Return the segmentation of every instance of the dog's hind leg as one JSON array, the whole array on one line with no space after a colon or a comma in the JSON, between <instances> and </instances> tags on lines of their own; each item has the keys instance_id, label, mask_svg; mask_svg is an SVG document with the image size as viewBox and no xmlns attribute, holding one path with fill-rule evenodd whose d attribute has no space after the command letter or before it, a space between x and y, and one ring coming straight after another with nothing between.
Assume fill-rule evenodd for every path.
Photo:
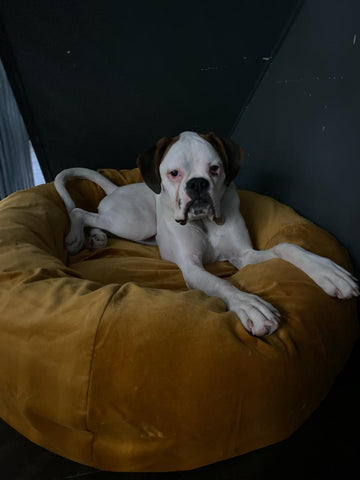
<instances>
[{"instance_id":1,"label":"dog's hind leg","mask_svg":"<svg viewBox=\"0 0 360 480\"><path fill-rule=\"evenodd\" d=\"M104 230L118 237L141 243L154 244L146 241L156 234L156 223L149 222L145 225L132 215L127 215L125 211L122 213L112 212L111 216L86 211L80 208L74 208L70 213L71 229L65 239L66 246L70 254L74 254L83 248L86 243L86 239L84 231L84 227L90 227L90 236L96 235L95 243L91 240L91 248L98 248L106 245L104 237L105 233L100 230ZM100 245L95 245L96 242Z\"/></svg>"},{"instance_id":2,"label":"dog's hind leg","mask_svg":"<svg viewBox=\"0 0 360 480\"><path fill-rule=\"evenodd\" d=\"M70 213L71 229L65 239L66 247L70 254L75 254L85 246L89 248L100 248L106 246L107 242L107 235L103 230L111 231L111 225L103 216L96 213L86 211L80 208L74 208ZM86 239L84 228L90 226L88 239Z\"/></svg>"},{"instance_id":3,"label":"dog's hind leg","mask_svg":"<svg viewBox=\"0 0 360 480\"><path fill-rule=\"evenodd\" d=\"M65 238L65 242L67 249L70 254L75 254L84 247L85 241L85 237L84 228L86 225L84 213L85 214L89 213L79 208L75 208L69 212L69 216L71 225L70 231Z\"/></svg>"}]
</instances>

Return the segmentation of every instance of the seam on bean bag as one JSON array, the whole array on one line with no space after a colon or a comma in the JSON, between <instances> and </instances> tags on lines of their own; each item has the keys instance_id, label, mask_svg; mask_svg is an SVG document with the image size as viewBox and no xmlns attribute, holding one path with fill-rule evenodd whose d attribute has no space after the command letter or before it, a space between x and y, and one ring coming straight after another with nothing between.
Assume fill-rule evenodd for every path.
<instances>
[{"instance_id":1,"label":"seam on bean bag","mask_svg":"<svg viewBox=\"0 0 360 480\"><path fill-rule=\"evenodd\" d=\"M115 294L119 291L116 289L109 298L107 303L103 310L103 311L99 319L98 324L95 335L93 345L91 358L89 372L89 378L87 391L86 402L86 430L90 433L92 433L92 440L90 450L90 458L92 462L93 456L95 437L95 432L89 429L89 405L90 393L93 375L93 367L95 354L95 350L97 343L98 336L104 315Z\"/></svg>"}]
</instances>

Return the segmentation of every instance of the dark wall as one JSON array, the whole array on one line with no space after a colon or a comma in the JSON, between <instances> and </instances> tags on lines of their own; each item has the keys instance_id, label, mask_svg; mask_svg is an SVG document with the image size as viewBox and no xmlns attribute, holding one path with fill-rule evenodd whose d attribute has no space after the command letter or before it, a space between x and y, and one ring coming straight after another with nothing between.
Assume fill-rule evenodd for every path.
<instances>
[{"instance_id":1,"label":"dark wall","mask_svg":"<svg viewBox=\"0 0 360 480\"><path fill-rule=\"evenodd\" d=\"M183 0L85 1L63 0L4 0L1 4L5 40L2 45L3 61L19 103L35 149L47 180L51 180L61 169L72 166L130 168L134 166L138 153L164 135L174 135L183 130L214 131L227 135L235 122L239 112L262 72L299 4L298 0Z\"/></svg>"},{"instance_id":2,"label":"dark wall","mask_svg":"<svg viewBox=\"0 0 360 480\"><path fill-rule=\"evenodd\" d=\"M236 181L240 187L268 194L289 204L302 214L334 234L349 249L359 273L360 263L360 52L360 2L356 0L307 0L254 96L233 131L232 138L242 145L246 151L245 164Z\"/></svg>"},{"instance_id":3,"label":"dark wall","mask_svg":"<svg viewBox=\"0 0 360 480\"><path fill-rule=\"evenodd\" d=\"M130 168L134 166L137 154L161 136L177 134L181 130L215 131L225 136L230 133L247 151L246 161L238 182L241 187L267 193L291 205L301 213L336 235L350 251L359 266L360 262L359 202L360 100L360 2L356 0L307 0L276 56L274 52L302 2L295 0L201 0L197 1L139 0L131 2L89 0L85 2L65 0L6 0L1 3L2 27L1 52L7 72L47 180L51 180L59 170L72 166ZM266 70L266 75L237 123L238 115L258 81Z\"/></svg>"}]
</instances>

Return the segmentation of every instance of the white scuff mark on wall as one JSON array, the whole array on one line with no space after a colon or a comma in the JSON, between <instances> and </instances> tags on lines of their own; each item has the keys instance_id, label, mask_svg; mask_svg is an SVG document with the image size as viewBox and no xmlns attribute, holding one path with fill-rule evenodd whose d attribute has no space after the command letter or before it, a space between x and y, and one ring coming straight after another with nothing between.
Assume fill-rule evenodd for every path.
<instances>
[{"instance_id":1,"label":"white scuff mark on wall","mask_svg":"<svg viewBox=\"0 0 360 480\"><path fill-rule=\"evenodd\" d=\"M353 37L353 45L355 45L357 40L357 34L354 34Z\"/></svg>"},{"instance_id":2,"label":"white scuff mark on wall","mask_svg":"<svg viewBox=\"0 0 360 480\"><path fill-rule=\"evenodd\" d=\"M214 70L218 70L218 67L216 66L206 66L208 67L204 67L200 68L200 71L207 71Z\"/></svg>"},{"instance_id":3,"label":"white scuff mark on wall","mask_svg":"<svg viewBox=\"0 0 360 480\"><path fill-rule=\"evenodd\" d=\"M280 80L276 80L276 83L279 84L297 83L299 83L303 81L303 78L298 78L300 79L290 79Z\"/></svg>"},{"instance_id":4,"label":"white scuff mark on wall","mask_svg":"<svg viewBox=\"0 0 360 480\"><path fill-rule=\"evenodd\" d=\"M276 83L279 84L288 84L293 83L310 82L317 81L317 82L322 80L322 78L318 76L313 76L310 78L305 78L299 77L301 78L287 79L281 80L281 79L273 81ZM332 81L344 80L344 76L342 75L334 76L336 75L332 75L327 77L323 77L323 80L327 80Z\"/></svg>"},{"instance_id":5,"label":"white scuff mark on wall","mask_svg":"<svg viewBox=\"0 0 360 480\"><path fill-rule=\"evenodd\" d=\"M322 126L322 131L323 133L326 129L326 126L324 126L326 125Z\"/></svg>"},{"instance_id":6,"label":"white scuff mark on wall","mask_svg":"<svg viewBox=\"0 0 360 480\"><path fill-rule=\"evenodd\" d=\"M262 57L262 60L266 61L270 61L271 59L271 57Z\"/></svg>"}]
</instances>

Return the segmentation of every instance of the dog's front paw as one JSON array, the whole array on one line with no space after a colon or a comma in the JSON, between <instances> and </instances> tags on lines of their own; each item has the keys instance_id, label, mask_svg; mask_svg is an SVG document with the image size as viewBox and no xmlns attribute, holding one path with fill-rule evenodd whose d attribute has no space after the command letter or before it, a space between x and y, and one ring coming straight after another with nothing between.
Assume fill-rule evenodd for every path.
<instances>
[{"instance_id":1,"label":"dog's front paw","mask_svg":"<svg viewBox=\"0 0 360 480\"><path fill-rule=\"evenodd\" d=\"M325 258L317 258L312 268L311 277L328 295L342 299L346 299L358 296L359 294L359 288L357 279L344 269L329 259Z\"/></svg>"},{"instance_id":2,"label":"dog's front paw","mask_svg":"<svg viewBox=\"0 0 360 480\"><path fill-rule=\"evenodd\" d=\"M236 313L240 319L245 329L254 336L262 336L269 335L276 331L280 322L280 314L277 309L267 302L259 297L255 295L239 292L231 302L228 308Z\"/></svg>"}]
</instances>

